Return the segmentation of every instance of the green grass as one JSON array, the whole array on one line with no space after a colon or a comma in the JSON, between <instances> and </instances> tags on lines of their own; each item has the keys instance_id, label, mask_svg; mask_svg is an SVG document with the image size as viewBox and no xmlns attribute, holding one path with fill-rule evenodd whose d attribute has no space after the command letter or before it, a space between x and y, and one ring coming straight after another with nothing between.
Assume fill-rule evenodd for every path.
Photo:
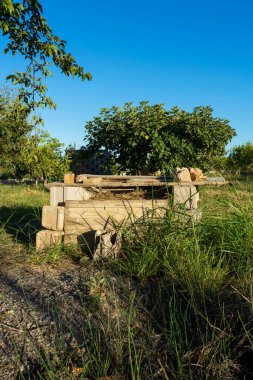
<instances>
[{"instance_id":1,"label":"green grass","mask_svg":"<svg viewBox=\"0 0 253 380\"><path fill-rule=\"evenodd\" d=\"M203 217L200 223L195 224L188 220L178 219L170 212L161 220L147 219L134 227L121 231L124 236L121 255L117 261L98 264L87 262L87 272L96 270L96 275L87 282L88 300L80 293L80 298L86 323L75 347L69 347L62 337L60 327L50 354L38 350L37 361L41 367L34 379L97 379L107 376L112 379L161 379L187 380L216 379L252 379L253 343L253 291L252 287L253 271L253 186L251 182L238 182L232 186L201 189L201 206ZM25 219L25 209L39 211L42 204L47 203L48 192L31 189L31 198L27 199L28 190L16 187L10 188L0 187L1 194L7 194L5 203L0 206L13 211L21 207ZM18 217L5 211L1 216L2 230L9 234L13 225L18 237ZM69 320L65 325L73 339L77 338ZM73 368L80 374L74 375ZM22 244L30 244L26 239Z\"/></svg>"},{"instance_id":2,"label":"green grass","mask_svg":"<svg viewBox=\"0 0 253 380\"><path fill-rule=\"evenodd\" d=\"M18 242L24 243L27 245L34 245L35 236L37 231L41 228L41 212L42 206L49 203L49 192L41 188L37 188L33 186L19 185L0 185L0 228L10 235Z\"/></svg>"}]
</instances>

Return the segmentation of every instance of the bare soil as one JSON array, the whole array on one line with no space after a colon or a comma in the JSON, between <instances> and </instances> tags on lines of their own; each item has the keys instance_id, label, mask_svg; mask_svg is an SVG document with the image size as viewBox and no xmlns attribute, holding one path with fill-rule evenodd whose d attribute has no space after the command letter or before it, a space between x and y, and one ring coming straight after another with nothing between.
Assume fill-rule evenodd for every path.
<instances>
[{"instance_id":1,"label":"bare soil","mask_svg":"<svg viewBox=\"0 0 253 380\"><path fill-rule=\"evenodd\" d=\"M0 250L0 380L6 380L36 378L35 372L37 372L43 357L50 357L54 350L61 350L58 345L62 343L63 355L68 355L83 338L83 327L87 324L83 308L84 303L90 304L91 300L89 285L94 277L98 279L99 270L83 268L68 261L61 261L57 264L35 265L26 258L23 251L9 248ZM69 362L70 374L76 364Z\"/></svg>"},{"instance_id":2,"label":"bare soil","mask_svg":"<svg viewBox=\"0 0 253 380\"><path fill-rule=\"evenodd\" d=\"M49 378L45 369L49 365L54 375L49 379L69 380L81 378L85 380L121 380L125 378L118 375L117 366L122 365L117 362L117 354L120 358L119 346L127 345L127 340L122 342L122 336L127 337L127 323L131 301L131 295L139 292L137 283L133 279L115 274L102 264L85 261L81 264L76 264L65 258L54 263L39 265L32 262L28 254L24 253L24 247L16 245L4 247L0 246L0 380L45 379ZM114 353L116 373L106 377L89 375L84 376L83 369L85 361L89 358L89 348L98 343L95 336L99 337L99 348L102 358L110 348ZM144 337L148 349L155 356L157 339L156 335L147 331L147 316L143 313L136 312L134 325L138 326L140 336ZM140 346L144 342L140 338Z\"/></svg>"}]
</instances>

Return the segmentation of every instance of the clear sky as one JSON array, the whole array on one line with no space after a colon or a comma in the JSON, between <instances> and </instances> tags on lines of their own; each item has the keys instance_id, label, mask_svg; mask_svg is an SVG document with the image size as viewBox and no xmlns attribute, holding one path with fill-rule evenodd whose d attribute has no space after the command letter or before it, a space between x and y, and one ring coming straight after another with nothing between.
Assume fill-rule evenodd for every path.
<instances>
[{"instance_id":1,"label":"clear sky","mask_svg":"<svg viewBox=\"0 0 253 380\"><path fill-rule=\"evenodd\" d=\"M236 131L238 136L232 140L232 146L253 139L253 0L133 0L124 1L116 0L41 0L45 17L55 33L68 42L67 48L82 66L93 75L93 80L89 82L64 77L59 71L53 70L55 78L48 80L49 94L57 104L57 111L49 110L41 112L45 122L45 128L67 145L75 143L79 148L83 143L83 139L85 122L96 116L101 108L115 105L122 106L125 102L132 101L137 105L140 100L149 100L151 104L164 103L167 109L176 105L188 111L198 105L212 105L215 115L230 120L230 124ZM5 76L14 68L18 70L22 63L20 59L1 55L0 81L3 85ZM1 39L0 48L4 45L5 40Z\"/></svg>"}]
</instances>

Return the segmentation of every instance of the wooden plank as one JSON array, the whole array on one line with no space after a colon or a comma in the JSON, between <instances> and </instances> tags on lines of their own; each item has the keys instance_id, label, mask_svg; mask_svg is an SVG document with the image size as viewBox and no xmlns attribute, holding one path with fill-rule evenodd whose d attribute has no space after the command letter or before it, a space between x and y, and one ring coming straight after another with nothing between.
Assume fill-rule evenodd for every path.
<instances>
[{"instance_id":1,"label":"wooden plank","mask_svg":"<svg viewBox=\"0 0 253 380\"><path fill-rule=\"evenodd\" d=\"M150 208L161 207L167 205L168 201L165 199L156 199L152 200L146 199L134 199L130 200L116 199L92 199L83 201L67 200L65 203L65 209L70 208L85 208L83 209L92 208L90 209L99 208L103 209L110 208L133 208L137 207L144 208Z\"/></svg>"},{"instance_id":2,"label":"wooden plank","mask_svg":"<svg viewBox=\"0 0 253 380\"><path fill-rule=\"evenodd\" d=\"M195 186L210 185L214 186L227 184L229 182L223 181L205 181L183 182L153 182L149 182L129 181L124 183L122 182L102 182L98 185L96 185L96 188L103 188L112 189L118 187L124 188L135 187L162 187L185 186L190 186L194 185ZM90 186L83 184L81 185L84 187L90 187Z\"/></svg>"},{"instance_id":3,"label":"wooden plank","mask_svg":"<svg viewBox=\"0 0 253 380\"><path fill-rule=\"evenodd\" d=\"M67 201L65 207L64 228L65 234L71 234L75 233L80 234L87 231L93 230L104 229L104 227L113 226L114 224L123 223L131 224L137 219L141 218L150 212L153 213L154 217L159 217L164 214L168 204L168 200L133 200L129 201L115 200L91 200L87 201Z\"/></svg>"},{"instance_id":4,"label":"wooden plank","mask_svg":"<svg viewBox=\"0 0 253 380\"><path fill-rule=\"evenodd\" d=\"M81 183L75 183L71 185L67 185L63 183L51 183L47 185L48 188L55 187L60 187L71 186L76 187L93 188L91 187L100 188L108 188L106 189L120 188L153 187L160 187L183 186L200 186L204 185L219 186L224 185L229 183L223 179L217 180L208 180L203 181L181 182L170 182L148 181L130 181L124 182L114 181L116 182L110 181L103 181L99 184L95 186L88 185Z\"/></svg>"},{"instance_id":5,"label":"wooden plank","mask_svg":"<svg viewBox=\"0 0 253 380\"><path fill-rule=\"evenodd\" d=\"M100 175L84 174L80 174L85 176L88 178L95 178L99 177L103 179L104 180L120 180L125 179L123 180L136 179L141 179L139 180L146 179L155 179L159 180L162 179L162 180L166 179L167 181L171 180L171 176L167 175L154 176L150 175L145 175L147 176L141 175Z\"/></svg>"}]
</instances>

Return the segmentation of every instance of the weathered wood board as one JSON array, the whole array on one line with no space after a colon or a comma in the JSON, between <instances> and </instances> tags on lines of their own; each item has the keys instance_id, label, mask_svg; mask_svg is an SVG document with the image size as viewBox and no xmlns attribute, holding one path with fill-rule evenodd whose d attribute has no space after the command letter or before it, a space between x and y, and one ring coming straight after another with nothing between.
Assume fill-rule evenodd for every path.
<instances>
[{"instance_id":1,"label":"weathered wood board","mask_svg":"<svg viewBox=\"0 0 253 380\"><path fill-rule=\"evenodd\" d=\"M121 179L115 179L103 178L102 182L94 186L98 189L103 188L111 189L118 188L134 188L141 187L139 188L152 187L163 187L167 188L177 186L200 186L204 185L219 186L227 184L225 180L221 178L207 178L207 180L196 181L186 182L188 181L176 182L172 182L164 180L160 180L149 178L151 179L143 179L137 180L139 178L125 179L123 175ZM80 183L75 183L71 185L67 185L63 183L51 183L47 185L48 188L52 188L63 187L67 186L72 187L76 187L89 188L94 187L90 184Z\"/></svg>"},{"instance_id":2,"label":"weathered wood board","mask_svg":"<svg viewBox=\"0 0 253 380\"><path fill-rule=\"evenodd\" d=\"M117 224L130 224L140 218L150 215L157 217L164 215L168 206L168 200L150 200L142 199L140 200L132 200L128 201L124 200L99 200L77 201L66 201L65 206L64 228L65 236L64 241L75 242L77 236L90 231L102 230L112 228Z\"/></svg>"}]
</instances>

